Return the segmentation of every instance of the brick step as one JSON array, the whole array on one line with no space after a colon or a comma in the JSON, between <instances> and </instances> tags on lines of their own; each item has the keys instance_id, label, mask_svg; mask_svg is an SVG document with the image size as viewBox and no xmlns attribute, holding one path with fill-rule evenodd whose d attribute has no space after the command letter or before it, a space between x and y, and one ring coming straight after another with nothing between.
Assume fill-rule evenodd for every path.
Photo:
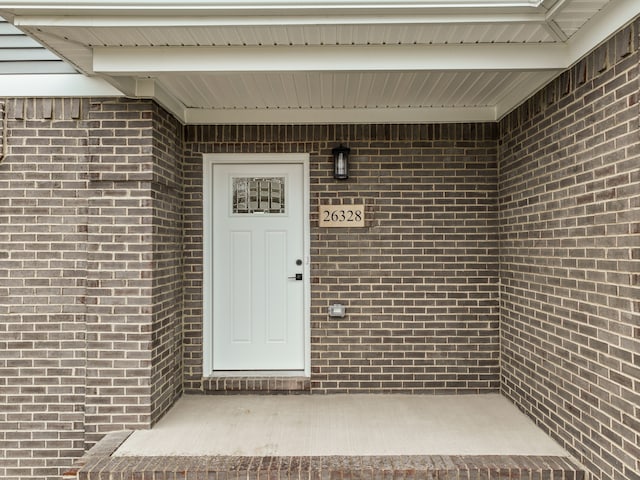
<instances>
[{"instance_id":1,"label":"brick step","mask_svg":"<svg viewBox=\"0 0 640 480\"><path fill-rule=\"evenodd\" d=\"M175 456L141 457L111 455L126 438L128 432L108 435L79 461L74 468L65 473L64 478L70 480L126 480L130 479L179 480L356 480L588 480L587 472L569 457L546 456L440 456L436 455L382 456L322 456L298 457Z\"/></svg>"}]
</instances>

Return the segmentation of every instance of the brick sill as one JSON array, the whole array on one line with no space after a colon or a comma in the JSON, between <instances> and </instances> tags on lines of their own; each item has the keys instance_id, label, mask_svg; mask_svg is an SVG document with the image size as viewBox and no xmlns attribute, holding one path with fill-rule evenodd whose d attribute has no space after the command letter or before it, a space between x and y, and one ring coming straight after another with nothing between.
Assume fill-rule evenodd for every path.
<instances>
[{"instance_id":1,"label":"brick sill","mask_svg":"<svg viewBox=\"0 0 640 480\"><path fill-rule=\"evenodd\" d=\"M211 375L203 378L223 378L227 377L240 378L261 378L265 377L270 378L279 378L283 377L288 378L290 377L305 378L306 376L303 370L277 371L278 370L271 371L267 370L259 371L253 371L249 370L247 371L213 371Z\"/></svg>"},{"instance_id":2,"label":"brick sill","mask_svg":"<svg viewBox=\"0 0 640 480\"><path fill-rule=\"evenodd\" d=\"M255 372L247 372L247 375L243 375L244 372L220 372L216 372L214 376L203 378L203 392L209 394L240 394L245 393L268 394L281 394L304 393L310 392L311 384L310 378L299 374L302 372L291 372L291 375L280 372L274 375L270 375L269 372L262 372L258 374Z\"/></svg>"}]
</instances>

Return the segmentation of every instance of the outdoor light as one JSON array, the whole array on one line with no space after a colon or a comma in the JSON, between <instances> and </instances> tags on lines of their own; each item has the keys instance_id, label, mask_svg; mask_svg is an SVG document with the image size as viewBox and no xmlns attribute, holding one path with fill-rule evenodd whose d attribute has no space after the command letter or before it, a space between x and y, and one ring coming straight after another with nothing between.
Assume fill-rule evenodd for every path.
<instances>
[{"instance_id":1,"label":"outdoor light","mask_svg":"<svg viewBox=\"0 0 640 480\"><path fill-rule=\"evenodd\" d=\"M340 180L348 178L348 160L350 149L341 145L332 150L334 165L333 177Z\"/></svg>"}]
</instances>

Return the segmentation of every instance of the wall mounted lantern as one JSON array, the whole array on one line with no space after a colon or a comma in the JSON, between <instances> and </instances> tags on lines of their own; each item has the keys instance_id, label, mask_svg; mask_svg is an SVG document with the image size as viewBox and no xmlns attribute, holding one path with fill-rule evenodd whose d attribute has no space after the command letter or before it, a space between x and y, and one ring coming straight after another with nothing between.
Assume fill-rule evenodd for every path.
<instances>
[{"instance_id":1,"label":"wall mounted lantern","mask_svg":"<svg viewBox=\"0 0 640 480\"><path fill-rule=\"evenodd\" d=\"M340 180L348 179L348 161L350 149L341 145L332 150L334 166L333 173L333 178Z\"/></svg>"}]
</instances>

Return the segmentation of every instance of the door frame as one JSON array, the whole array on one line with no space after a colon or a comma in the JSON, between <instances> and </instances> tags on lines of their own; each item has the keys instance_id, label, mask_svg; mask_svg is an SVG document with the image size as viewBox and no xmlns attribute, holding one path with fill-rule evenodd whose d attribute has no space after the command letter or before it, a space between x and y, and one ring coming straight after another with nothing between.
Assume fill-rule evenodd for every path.
<instances>
[{"instance_id":1,"label":"door frame","mask_svg":"<svg viewBox=\"0 0 640 480\"><path fill-rule=\"evenodd\" d=\"M230 375L237 376L276 376L292 375L309 377L311 356L311 321L310 308L311 304L310 257L310 241L311 237L310 220L310 180L309 153L285 153L281 154L261 153L252 154L238 153L229 154L203 154L203 344L203 377ZM214 370L213 359L213 282L213 270L215 263L213 256L213 204L215 197L213 190L213 173L215 164L301 164L303 168L303 262L304 316L303 320L304 342L304 371L244 371L223 372Z\"/></svg>"}]
</instances>

